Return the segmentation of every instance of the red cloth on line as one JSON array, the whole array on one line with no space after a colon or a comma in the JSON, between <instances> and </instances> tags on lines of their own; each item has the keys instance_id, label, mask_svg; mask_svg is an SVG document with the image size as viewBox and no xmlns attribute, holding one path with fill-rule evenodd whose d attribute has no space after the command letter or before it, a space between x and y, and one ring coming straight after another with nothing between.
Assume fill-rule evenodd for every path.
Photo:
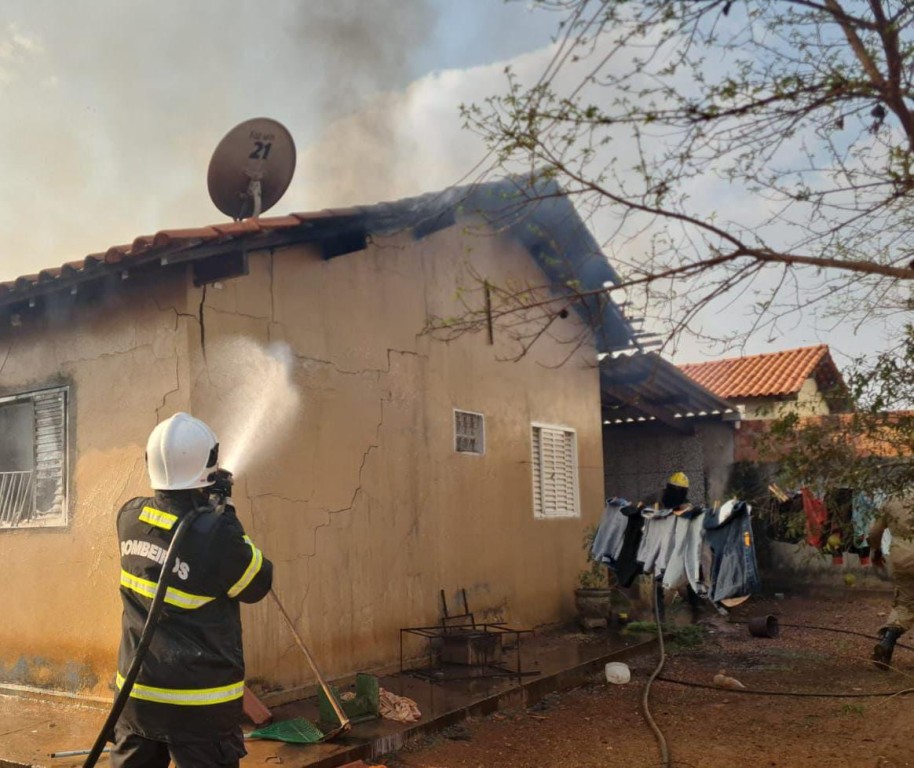
<instances>
[{"instance_id":1,"label":"red cloth on line","mask_svg":"<svg viewBox=\"0 0 914 768\"><path fill-rule=\"evenodd\" d=\"M806 542L817 549L822 548L823 540L823 531L827 517L827 511L824 502L814 496L809 489L804 487L801 491L803 507L806 520Z\"/></svg>"}]
</instances>

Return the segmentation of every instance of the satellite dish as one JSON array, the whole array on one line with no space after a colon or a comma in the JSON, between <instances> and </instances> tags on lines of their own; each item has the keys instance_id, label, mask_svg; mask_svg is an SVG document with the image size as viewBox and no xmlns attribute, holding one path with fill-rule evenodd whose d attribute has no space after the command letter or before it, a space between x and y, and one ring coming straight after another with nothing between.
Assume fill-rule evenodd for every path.
<instances>
[{"instance_id":1,"label":"satellite dish","mask_svg":"<svg viewBox=\"0 0 914 768\"><path fill-rule=\"evenodd\" d=\"M258 216L276 204L288 187L294 173L296 154L293 140L287 129L277 121L267 118L255 118L241 123L228 132L216 147L210 162L207 175L208 190L212 201L221 212L237 220Z\"/></svg>"}]
</instances>

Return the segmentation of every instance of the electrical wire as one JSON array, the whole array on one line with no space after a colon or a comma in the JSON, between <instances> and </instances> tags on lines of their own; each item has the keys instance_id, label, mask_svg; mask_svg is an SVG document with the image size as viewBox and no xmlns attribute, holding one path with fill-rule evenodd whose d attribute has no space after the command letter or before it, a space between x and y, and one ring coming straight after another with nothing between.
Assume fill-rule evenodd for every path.
<instances>
[{"instance_id":1,"label":"electrical wire","mask_svg":"<svg viewBox=\"0 0 914 768\"><path fill-rule=\"evenodd\" d=\"M644 716L654 735L660 748L662 768L670 768L670 759L668 747L665 736L652 717L649 706L649 695L651 686L662 670L666 660L663 630L660 620L658 590L655 585L653 592L653 600L654 616L657 629L657 634L660 653L658 664L649 678L643 690L641 703Z\"/></svg>"}]
</instances>

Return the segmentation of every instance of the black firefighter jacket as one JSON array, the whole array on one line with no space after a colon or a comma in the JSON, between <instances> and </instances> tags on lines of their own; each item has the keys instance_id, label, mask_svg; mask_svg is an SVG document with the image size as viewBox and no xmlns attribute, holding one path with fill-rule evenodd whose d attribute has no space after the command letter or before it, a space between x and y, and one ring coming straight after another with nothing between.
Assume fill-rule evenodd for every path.
<instances>
[{"instance_id":1,"label":"black firefighter jacket","mask_svg":"<svg viewBox=\"0 0 914 768\"><path fill-rule=\"evenodd\" d=\"M121 725L147 738L172 742L214 739L238 729L242 718L242 701L245 675L239 602L255 602L263 598L271 587L272 565L246 535L231 506L222 514L206 511L199 516L181 542L157 629L120 720ZM179 520L190 508L189 494L158 492L155 498L136 498L126 503L118 513L117 525L121 557L122 637L119 651L117 685L119 689L137 648L171 539Z\"/></svg>"}]
</instances>

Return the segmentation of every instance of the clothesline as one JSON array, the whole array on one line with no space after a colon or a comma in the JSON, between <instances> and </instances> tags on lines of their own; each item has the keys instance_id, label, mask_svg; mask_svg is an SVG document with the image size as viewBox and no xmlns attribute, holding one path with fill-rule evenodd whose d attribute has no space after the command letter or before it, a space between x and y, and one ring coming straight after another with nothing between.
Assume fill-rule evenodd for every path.
<instances>
[{"instance_id":1,"label":"clothesline","mask_svg":"<svg viewBox=\"0 0 914 768\"><path fill-rule=\"evenodd\" d=\"M607 503L592 546L591 557L614 570L620 584L628 588L639 574L650 574L666 588L672 589L688 584L695 593L716 603L743 598L760 590L760 581L751 526L751 506L742 501L735 500L707 509L685 504L673 509L636 506L621 498L612 498Z\"/></svg>"}]
</instances>

